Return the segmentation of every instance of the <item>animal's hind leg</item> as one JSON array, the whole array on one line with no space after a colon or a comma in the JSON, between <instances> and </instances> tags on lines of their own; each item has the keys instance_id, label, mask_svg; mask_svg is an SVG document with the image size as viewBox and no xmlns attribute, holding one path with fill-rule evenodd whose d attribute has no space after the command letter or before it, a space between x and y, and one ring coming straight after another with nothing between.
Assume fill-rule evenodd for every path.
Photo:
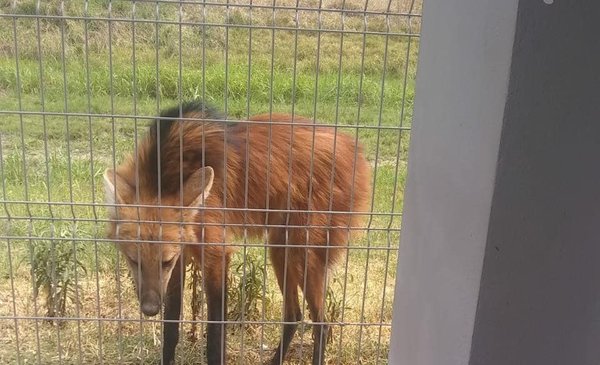
<instances>
[{"instance_id":1,"label":"animal's hind leg","mask_svg":"<svg viewBox=\"0 0 600 365\"><path fill-rule=\"evenodd\" d=\"M270 248L270 254L277 280L283 296L284 304L283 316L285 324L283 325L282 338L271 362L272 365L277 365L282 363L288 350L292 339L297 329L297 322L302 319L298 296L299 274L291 258L292 248ZM280 242L275 243L280 244Z\"/></svg>"},{"instance_id":2,"label":"animal's hind leg","mask_svg":"<svg viewBox=\"0 0 600 365\"><path fill-rule=\"evenodd\" d=\"M307 277L306 286L304 289L304 294L310 311L311 319L315 323L313 326L313 365L320 365L324 363L325 349L329 330L329 326L325 323L325 312L324 308L325 286L327 265L325 265L316 257L309 257L307 261L308 269L306 273Z\"/></svg>"}]
</instances>

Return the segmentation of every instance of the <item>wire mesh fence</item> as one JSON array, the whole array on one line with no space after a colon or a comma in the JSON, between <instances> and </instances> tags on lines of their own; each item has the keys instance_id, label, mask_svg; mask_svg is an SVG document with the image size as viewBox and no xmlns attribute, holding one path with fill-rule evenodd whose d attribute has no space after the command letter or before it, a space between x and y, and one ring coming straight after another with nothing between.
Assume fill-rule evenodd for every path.
<instances>
[{"instance_id":1,"label":"wire mesh fence","mask_svg":"<svg viewBox=\"0 0 600 365\"><path fill-rule=\"evenodd\" d=\"M354 364L387 363L395 276L420 24L421 0L348 0L118 1L96 0L75 2L51 1L0 1L0 252L0 363L71 364L155 363L174 357L176 363L262 362ZM281 341L287 351L276 351Z\"/></svg>"}]
</instances>

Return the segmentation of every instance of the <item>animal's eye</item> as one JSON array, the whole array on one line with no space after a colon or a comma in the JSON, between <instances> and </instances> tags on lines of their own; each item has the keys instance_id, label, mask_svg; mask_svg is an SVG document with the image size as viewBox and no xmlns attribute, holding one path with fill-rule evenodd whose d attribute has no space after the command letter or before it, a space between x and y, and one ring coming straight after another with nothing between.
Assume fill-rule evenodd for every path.
<instances>
[{"instance_id":1,"label":"animal's eye","mask_svg":"<svg viewBox=\"0 0 600 365\"><path fill-rule=\"evenodd\" d=\"M133 259L129 257L127 257L127 258L132 265L137 266L138 266L138 261L135 259Z\"/></svg>"},{"instance_id":2,"label":"animal's eye","mask_svg":"<svg viewBox=\"0 0 600 365\"><path fill-rule=\"evenodd\" d=\"M176 259L175 257L174 257L170 259L162 262L162 266L163 268L168 267L174 264Z\"/></svg>"}]
</instances>

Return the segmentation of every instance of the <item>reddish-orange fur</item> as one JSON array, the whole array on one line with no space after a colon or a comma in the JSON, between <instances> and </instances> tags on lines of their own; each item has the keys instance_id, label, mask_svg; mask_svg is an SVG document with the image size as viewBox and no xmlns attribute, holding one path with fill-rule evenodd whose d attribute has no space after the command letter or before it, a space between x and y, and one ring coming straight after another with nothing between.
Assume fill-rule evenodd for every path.
<instances>
[{"instance_id":1,"label":"reddish-orange fur","mask_svg":"<svg viewBox=\"0 0 600 365\"><path fill-rule=\"evenodd\" d=\"M187 257L192 256L197 263L202 262L207 296L221 294L232 247L227 245L246 230L249 235L262 237L266 229L272 264L285 301L284 321L294 322L300 319L298 288L304 291L313 322L324 322L324 292L327 270L341 255L353 228L360 227L363 216L344 212L367 213L371 188L370 168L353 136L335 132L333 128L316 125L309 119L282 114L265 114L252 117L250 121L226 126L222 123L181 120L175 121L163 136L160 151L161 204L174 206L160 214L156 208L140 208L142 216L155 221L181 221L181 201L185 207L195 198L197 191L189 196L188 190L180 191L189 176L204 165L214 169L214 182L204 205L212 209L198 208L197 214L186 213L183 220L193 220L199 224L194 226L195 237L188 236L180 240L198 242L186 246ZM122 204L134 204L136 181L141 205L157 205L158 171L153 164L157 163L155 141L151 135L138 149L137 158L129 157L115 172L129 186L119 191ZM327 327L315 326L314 364L321 364ZM284 325L284 336L273 362L277 364L284 355L295 330L295 324ZM210 113L195 110L184 113L183 118L211 118ZM163 237L178 237L176 224L162 229ZM135 208L119 211L122 216L133 216ZM123 232L117 234L112 224L111 237L123 239ZM170 252L163 250L160 255L171 256ZM134 248L123 246L123 253ZM142 255L140 263L148 259ZM215 332L223 337L225 332ZM134 241L131 236L125 240Z\"/></svg>"}]
</instances>

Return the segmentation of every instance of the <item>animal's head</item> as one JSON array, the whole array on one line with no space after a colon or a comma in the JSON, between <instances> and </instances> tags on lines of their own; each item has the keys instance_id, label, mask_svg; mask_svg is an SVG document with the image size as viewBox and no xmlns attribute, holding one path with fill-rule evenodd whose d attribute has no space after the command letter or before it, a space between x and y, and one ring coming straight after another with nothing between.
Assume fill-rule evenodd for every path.
<instances>
[{"instance_id":1,"label":"animal's head","mask_svg":"<svg viewBox=\"0 0 600 365\"><path fill-rule=\"evenodd\" d=\"M172 196L161 196L159 205L156 192L143 191L139 187L136 192L135 184L129 183L127 179L110 169L105 171L104 176L105 198L111 223L109 229L108 237L113 240L127 261L136 288L142 311L145 315L152 316L158 314L170 278L183 251L183 244L195 241L194 224L198 209L194 209L202 206L209 193L213 183L214 173L212 168L204 167L191 174L184 183L181 192Z\"/></svg>"}]
</instances>

